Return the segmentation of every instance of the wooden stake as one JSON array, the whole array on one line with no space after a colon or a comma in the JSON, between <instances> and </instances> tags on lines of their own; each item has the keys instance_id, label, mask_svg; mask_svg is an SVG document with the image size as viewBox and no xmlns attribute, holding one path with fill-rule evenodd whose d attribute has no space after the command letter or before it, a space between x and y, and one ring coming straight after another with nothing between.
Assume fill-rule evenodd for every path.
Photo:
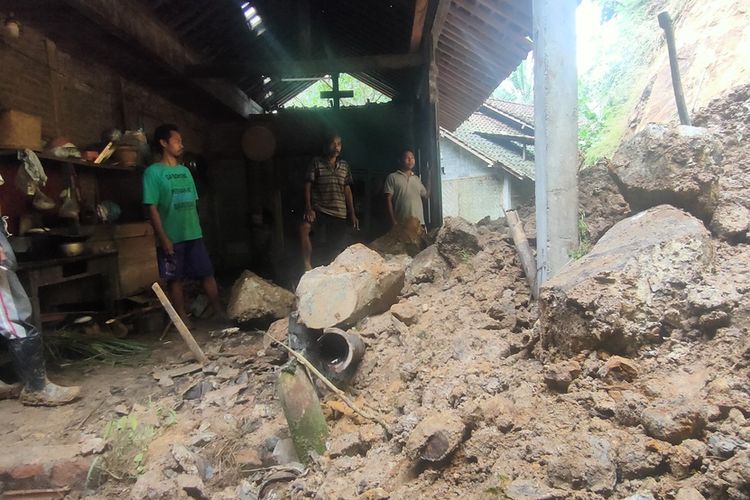
<instances>
[{"instance_id":1,"label":"wooden stake","mask_svg":"<svg viewBox=\"0 0 750 500\"><path fill-rule=\"evenodd\" d=\"M359 408L344 392L339 389L319 371L303 356L286 345L278 341L264 332L266 336L275 343L279 344L301 364L317 377L335 394L348 406L355 412L361 416L378 424L384 429L386 437L390 439L391 434L385 422L379 417Z\"/></svg>"},{"instance_id":2,"label":"wooden stake","mask_svg":"<svg viewBox=\"0 0 750 500\"><path fill-rule=\"evenodd\" d=\"M532 297L536 299L537 295L536 279L537 269L536 260L531 250L522 224L516 210L507 210L505 215L521 264L531 290Z\"/></svg>"},{"instance_id":3,"label":"wooden stake","mask_svg":"<svg viewBox=\"0 0 750 500\"><path fill-rule=\"evenodd\" d=\"M158 283L154 283L151 288L155 293L174 324L177 330L198 362L204 365L208 363L208 359L178 314L162 289Z\"/></svg>"}]
</instances>

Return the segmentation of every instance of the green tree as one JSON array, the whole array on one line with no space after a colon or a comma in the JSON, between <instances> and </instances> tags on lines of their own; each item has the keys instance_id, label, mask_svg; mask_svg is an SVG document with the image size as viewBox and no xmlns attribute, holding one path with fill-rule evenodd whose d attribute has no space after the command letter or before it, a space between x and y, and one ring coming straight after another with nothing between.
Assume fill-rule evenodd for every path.
<instances>
[{"instance_id":1,"label":"green tree","mask_svg":"<svg viewBox=\"0 0 750 500\"><path fill-rule=\"evenodd\" d=\"M534 95L533 57L531 53L516 69L506 80L501 83L493 93L492 97L503 100L527 104L533 104Z\"/></svg>"},{"instance_id":2,"label":"green tree","mask_svg":"<svg viewBox=\"0 0 750 500\"><path fill-rule=\"evenodd\" d=\"M384 103L392 100L380 92L349 74L341 73L339 79L339 86L340 90L352 90L355 95L351 98L345 98L341 100L341 107L356 106L361 106L370 103ZM332 99L325 99L320 97L321 91L331 91L333 88L333 83L331 77L327 77L319 80L300 93L282 106L285 108L327 108L332 107Z\"/></svg>"}]
</instances>

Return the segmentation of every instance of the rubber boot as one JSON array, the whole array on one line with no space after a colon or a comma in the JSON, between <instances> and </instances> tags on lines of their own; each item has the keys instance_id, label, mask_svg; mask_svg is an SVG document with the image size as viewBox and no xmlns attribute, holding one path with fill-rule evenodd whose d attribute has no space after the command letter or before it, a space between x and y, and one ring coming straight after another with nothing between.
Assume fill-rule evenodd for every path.
<instances>
[{"instance_id":1,"label":"rubber boot","mask_svg":"<svg viewBox=\"0 0 750 500\"><path fill-rule=\"evenodd\" d=\"M13 399L18 398L22 390L22 386L18 383L14 384L8 384L0 380L0 400L7 399Z\"/></svg>"},{"instance_id":2,"label":"rubber boot","mask_svg":"<svg viewBox=\"0 0 750 500\"><path fill-rule=\"evenodd\" d=\"M11 356L14 366L23 385L19 400L24 404L32 406L57 406L69 403L76 399L80 393L80 387L62 387L52 383L47 380L45 368L42 335L33 329L27 338L11 339L8 343Z\"/></svg>"}]
</instances>

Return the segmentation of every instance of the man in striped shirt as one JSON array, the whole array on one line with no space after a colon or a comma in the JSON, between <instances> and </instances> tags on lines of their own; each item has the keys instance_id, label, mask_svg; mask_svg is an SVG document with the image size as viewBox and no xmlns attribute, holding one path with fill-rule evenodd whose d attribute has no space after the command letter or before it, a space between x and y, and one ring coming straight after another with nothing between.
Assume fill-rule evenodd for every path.
<instances>
[{"instance_id":1,"label":"man in striped shirt","mask_svg":"<svg viewBox=\"0 0 750 500\"><path fill-rule=\"evenodd\" d=\"M306 173L304 194L305 198L305 208L304 219L300 227L300 235L305 271L312 269L312 249L311 234L322 233L331 250L337 254L345 247L347 232L347 216L355 230L359 230L359 222L355 213L351 185L353 184L350 167L346 161L340 158L343 143L339 134L332 134L327 137L325 156L314 157Z\"/></svg>"}]
</instances>

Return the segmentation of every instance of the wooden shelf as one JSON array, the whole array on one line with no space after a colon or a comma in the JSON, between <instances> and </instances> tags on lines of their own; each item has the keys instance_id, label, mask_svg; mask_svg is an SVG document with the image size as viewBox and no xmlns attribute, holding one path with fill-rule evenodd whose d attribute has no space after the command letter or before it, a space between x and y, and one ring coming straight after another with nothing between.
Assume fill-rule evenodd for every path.
<instances>
[{"instance_id":1,"label":"wooden shelf","mask_svg":"<svg viewBox=\"0 0 750 500\"><path fill-rule=\"evenodd\" d=\"M78 167L83 167L91 170L108 171L116 171L136 173L138 172L138 167L126 167L117 165L105 164L99 164L75 158L60 158L45 152L34 151L41 161L46 161L74 165ZM4 157L11 156L17 159L17 150L7 149L0 149L0 157Z\"/></svg>"}]
</instances>

